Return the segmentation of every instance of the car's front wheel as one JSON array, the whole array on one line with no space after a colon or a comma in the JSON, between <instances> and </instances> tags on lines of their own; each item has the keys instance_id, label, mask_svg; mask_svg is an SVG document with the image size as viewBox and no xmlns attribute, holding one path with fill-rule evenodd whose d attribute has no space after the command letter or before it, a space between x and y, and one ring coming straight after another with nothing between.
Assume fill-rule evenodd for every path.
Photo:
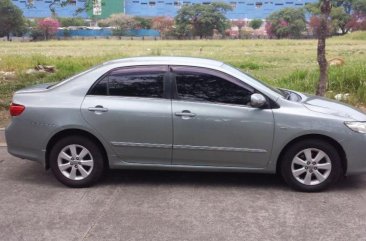
<instances>
[{"instance_id":1,"label":"car's front wheel","mask_svg":"<svg viewBox=\"0 0 366 241\"><path fill-rule=\"evenodd\" d=\"M285 181L292 187L298 190L310 192L320 191L326 189L338 180L342 172L341 159L336 149L329 143L325 141L316 139L308 139L295 143L289 147L283 156L281 166L281 174Z\"/></svg>"},{"instance_id":2,"label":"car's front wheel","mask_svg":"<svg viewBox=\"0 0 366 241\"><path fill-rule=\"evenodd\" d=\"M50 153L50 166L56 178L62 183L71 187L85 187L90 186L100 179L104 170L104 162L102 153L98 145L86 137L80 136L68 136L58 141L53 147Z\"/></svg>"}]
</instances>

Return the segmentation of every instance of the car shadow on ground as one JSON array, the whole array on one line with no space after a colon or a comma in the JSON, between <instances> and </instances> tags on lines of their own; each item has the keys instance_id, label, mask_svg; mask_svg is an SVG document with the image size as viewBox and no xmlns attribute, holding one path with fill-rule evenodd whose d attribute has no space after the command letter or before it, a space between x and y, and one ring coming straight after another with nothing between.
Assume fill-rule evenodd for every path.
<instances>
[{"instance_id":1,"label":"car shadow on ground","mask_svg":"<svg viewBox=\"0 0 366 241\"><path fill-rule=\"evenodd\" d=\"M101 185L166 185L204 187L224 187L247 188L254 188L265 189L269 188L274 190L291 191L291 190L279 175L273 174L246 173L226 172L197 172L175 171L153 171L131 170L110 170L100 184ZM334 191L347 191L361 189L365 189L365 176L353 176L351 177L342 177L340 181L329 190Z\"/></svg>"},{"instance_id":2,"label":"car shadow on ground","mask_svg":"<svg viewBox=\"0 0 366 241\"><path fill-rule=\"evenodd\" d=\"M100 185L118 185L119 183L135 185L160 185L193 186L224 186L228 187L232 186L239 187L237 186L250 187L274 187L282 189L285 185L277 175L264 174L244 173L220 172L198 172L176 171L156 171L134 170L110 170Z\"/></svg>"},{"instance_id":3,"label":"car shadow on ground","mask_svg":"<svg viewBox=\"0 0 366 241\"><path fill-rule=\"evenodd\" d=\"M198 172L174 171L118 170L109 170L98 184L99 187L105 186L132 185L130 186L147 185L155 186L157 185L195 187L224 187L247 188L254 188L265 189L270 188L276 190L290 190L284 181L278 175L272 174L245 173L225 172ZM9 178L17 182L25 182L29 184L39 185L43 185L51 187L64 187L54 177L51 170L45 171L39 164L35 163L26 162L22 168L16 169ZM357 176L345 177L330 189L336 191L346 191L358 189L365 189L366 181L365 175Z\"/></svg>"}]
</instances>

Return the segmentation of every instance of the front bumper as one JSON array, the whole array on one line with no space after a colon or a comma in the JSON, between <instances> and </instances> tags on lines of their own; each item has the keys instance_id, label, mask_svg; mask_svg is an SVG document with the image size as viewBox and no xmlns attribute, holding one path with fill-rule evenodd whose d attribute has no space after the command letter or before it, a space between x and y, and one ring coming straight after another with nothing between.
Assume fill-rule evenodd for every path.
<instances>
[{"instance_id":1,"label":"front bumper","mask_svg":"<svg viewBox=\"0 0 366 241\"><path fill-rule=\"evenodd\" d=\"M346 175L352 175L366 173L366 134L363 134L351 131L349 138L341 143L343 147L346 154L347 162L347 168Z\"/></svg>"}]
</instances>

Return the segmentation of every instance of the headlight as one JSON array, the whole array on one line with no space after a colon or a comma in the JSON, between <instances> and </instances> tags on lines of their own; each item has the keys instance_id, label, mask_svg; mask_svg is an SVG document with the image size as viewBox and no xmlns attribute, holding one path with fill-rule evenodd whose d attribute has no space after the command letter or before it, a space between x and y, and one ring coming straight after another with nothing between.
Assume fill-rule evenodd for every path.
<instances>
[{"instance_id":1,"label":"headlight","mask_svg":"<svg viewBox=\"0 0 366 241\"><path fill-rule=\"evenodd\" d=\"M345 125L348 127L352 130L356 132L366 134L366 122L345 122Z\"/></svg>"}]
</instances>

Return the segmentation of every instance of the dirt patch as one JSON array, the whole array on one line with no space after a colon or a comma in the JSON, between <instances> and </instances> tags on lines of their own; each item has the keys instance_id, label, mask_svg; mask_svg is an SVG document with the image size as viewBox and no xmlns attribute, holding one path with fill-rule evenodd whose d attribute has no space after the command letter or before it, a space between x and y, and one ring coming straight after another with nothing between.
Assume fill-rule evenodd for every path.
<instances>
[{"instance_id":1,"label":"dirt patch","mask_svg":"<svg viewBox=\"0 0 366 241\"><path fill-rule=\"evenodd\" d=\"M359 109L365 113L366 113L366 106L358 106Z\"/></svg>"},{"instance_id":2,"label":"dirt patch","mask_svg":"<svg viewBox=\"0 0 366 241\"><path fill-rule=\"evenodd\" d=\"M0 112L0 128L3 128L7 126L10 122L10 116L8 110L1 109Z\"/></svg>"},{"instance_id":3,"label":"dirt patch","mask_svg":"<svg viewBox=\"0 0 366 241\"><path fill-rule=\"evenodd\" d=\"M30 69L29 68L26 72L26 74L45 73L55 73L56 71L56 70L55 66L38 65L34 67L35 68Z\"/></svg>"}]
</instances>

